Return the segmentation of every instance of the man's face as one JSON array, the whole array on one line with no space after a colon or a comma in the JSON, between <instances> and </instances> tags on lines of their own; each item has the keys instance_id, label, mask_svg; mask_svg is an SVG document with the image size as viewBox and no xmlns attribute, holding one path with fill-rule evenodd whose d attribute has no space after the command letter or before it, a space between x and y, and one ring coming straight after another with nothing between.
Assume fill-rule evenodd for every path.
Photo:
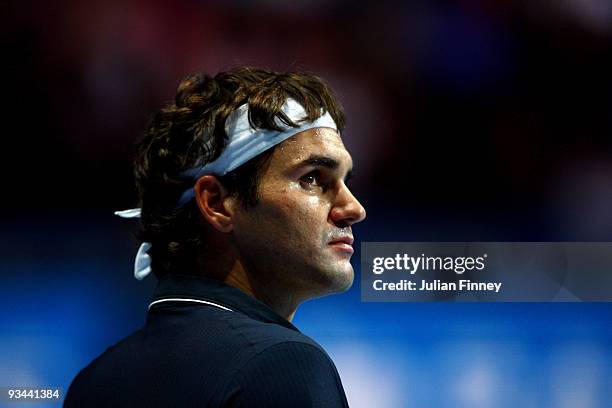
<instances>
[{"instance_id":1,"label":"man's face","mask_svg":"<svg viewBox=\"0 0 612 408\"><path fill-rule=\"evenodd\" d=\"M365 219L365 210L352 194L345 183L351 172L352 160L336 131L328 128L318 128L299 133L277 146L260 178L258 192L258 204L246 210L239 210L233 220L233 239L248 270L255 273L260 284L270 288L287 290L290 295L302 298L319 296L348 289L352 283L354 275L350 260L353 253L351 225Z\"/></svg>"}]
</instances>

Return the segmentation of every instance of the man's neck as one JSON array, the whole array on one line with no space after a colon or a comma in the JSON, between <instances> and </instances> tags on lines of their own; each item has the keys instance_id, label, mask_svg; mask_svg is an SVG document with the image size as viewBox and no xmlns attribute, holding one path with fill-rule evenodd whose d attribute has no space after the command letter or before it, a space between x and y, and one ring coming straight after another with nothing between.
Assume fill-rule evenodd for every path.
<instances>
[{"instance_id":1,"label":"man's neck","mask_svg":"<svg viewBox=\"0 0 612 408\"><path fill-rule=\"evenodd\" d=\"M248 271L242 261L226 247L215 252L220 254L224 253L228 255L221 257L217 257L213 260L209 258L200 259L200 266L207 276L224 282L229 285L237 288L249 295L257 299L265 304L282 317L291 322L301 301L286 288L278 287L275 283L275 279L265 279L264 275L255 271Z\"/></svg>"},{"instance_id":2,"label":"man's neck","mask_svg":"<svg viewBox=\"0 0 612 408\"><path fill-rule=\"evenodd\" d=\"M229 285L237 288L259 300L268 306L278 314L290 322L292 321L300 302L288 293L283 293L281 289L273 287L271 284L263 284L253 277L254 274L249 274L240 262L236 261L229 273L228 273L223 281Z\"/></svg>"}]
</instances>

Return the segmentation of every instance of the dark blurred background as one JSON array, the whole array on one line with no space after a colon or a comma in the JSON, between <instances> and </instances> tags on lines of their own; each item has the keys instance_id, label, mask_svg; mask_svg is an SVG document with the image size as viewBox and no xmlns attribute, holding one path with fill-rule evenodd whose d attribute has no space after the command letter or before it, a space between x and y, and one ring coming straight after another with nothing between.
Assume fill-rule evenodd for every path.
<instances>
[{"instance_id":1,"label":"dark blurred background","mask_svg":"<svg viewBox=\"0 0 612 408\"><path fill-rule=\"evenodd\" d=\"M281 70L310 70L330 82L345 107L349 123L343 137L356 162L353 190L368 211L368 219L354 229L360 241L612 241L612 3L608 0L542 0L369 2L332 0L294 1L111 1L1 2L4 57L2 194L0 224L3 309L0 322L0 385L67 386L78 370L106 348L142 324L155 279L137 283L130 275L136 246L134 221L119 220L111 212L136 205L131 166L135 143L152 112L172 97L181 78L196 70L212 74L242 64ZM304 304L294 323L325 346L336 361L353 407L605 407L612 401L612 307L608 304L382 304L360 303L358 283L346 294Z\"/></svg>"}]
</instances>

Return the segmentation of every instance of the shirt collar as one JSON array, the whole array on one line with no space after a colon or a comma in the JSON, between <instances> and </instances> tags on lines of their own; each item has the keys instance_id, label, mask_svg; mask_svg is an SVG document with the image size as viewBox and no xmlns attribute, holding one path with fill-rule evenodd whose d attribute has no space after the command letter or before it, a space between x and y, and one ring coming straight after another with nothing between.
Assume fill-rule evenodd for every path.
<instances>
[{"instance_id":1,"label":"shirt collar","mask_svg":"<svg viewBox=\"0 0 612 408\"><path fill-rule=\"evenodd\" d=\"M214 303L237 312L241 313L259 321L278 324L293 330L299 331L294 325L279 315L264 303L240 290L225 283L217 280L197 276L174 274L170 274L160 278L153 298L153 302L164 299L195 299Z\"/></svg>"}]
</instances>

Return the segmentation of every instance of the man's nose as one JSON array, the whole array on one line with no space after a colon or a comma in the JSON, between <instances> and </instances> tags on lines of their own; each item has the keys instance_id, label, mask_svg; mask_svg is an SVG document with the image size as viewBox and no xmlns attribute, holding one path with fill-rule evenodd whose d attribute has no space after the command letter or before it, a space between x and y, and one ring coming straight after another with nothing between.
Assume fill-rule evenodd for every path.
<instances>
[{"instance_id":1,"label":"man's nose","mask_svg":"<svg viewBox=\"0 0 612 408\"><path fill-rule=\"evenodd\" d=\"M334 205L331 210L330 216L333 223L342 227L348 226L363 221L366 216L366 210L355 197L346 185L343 183L336 197Z\"/></svg>"}]
</instances>

